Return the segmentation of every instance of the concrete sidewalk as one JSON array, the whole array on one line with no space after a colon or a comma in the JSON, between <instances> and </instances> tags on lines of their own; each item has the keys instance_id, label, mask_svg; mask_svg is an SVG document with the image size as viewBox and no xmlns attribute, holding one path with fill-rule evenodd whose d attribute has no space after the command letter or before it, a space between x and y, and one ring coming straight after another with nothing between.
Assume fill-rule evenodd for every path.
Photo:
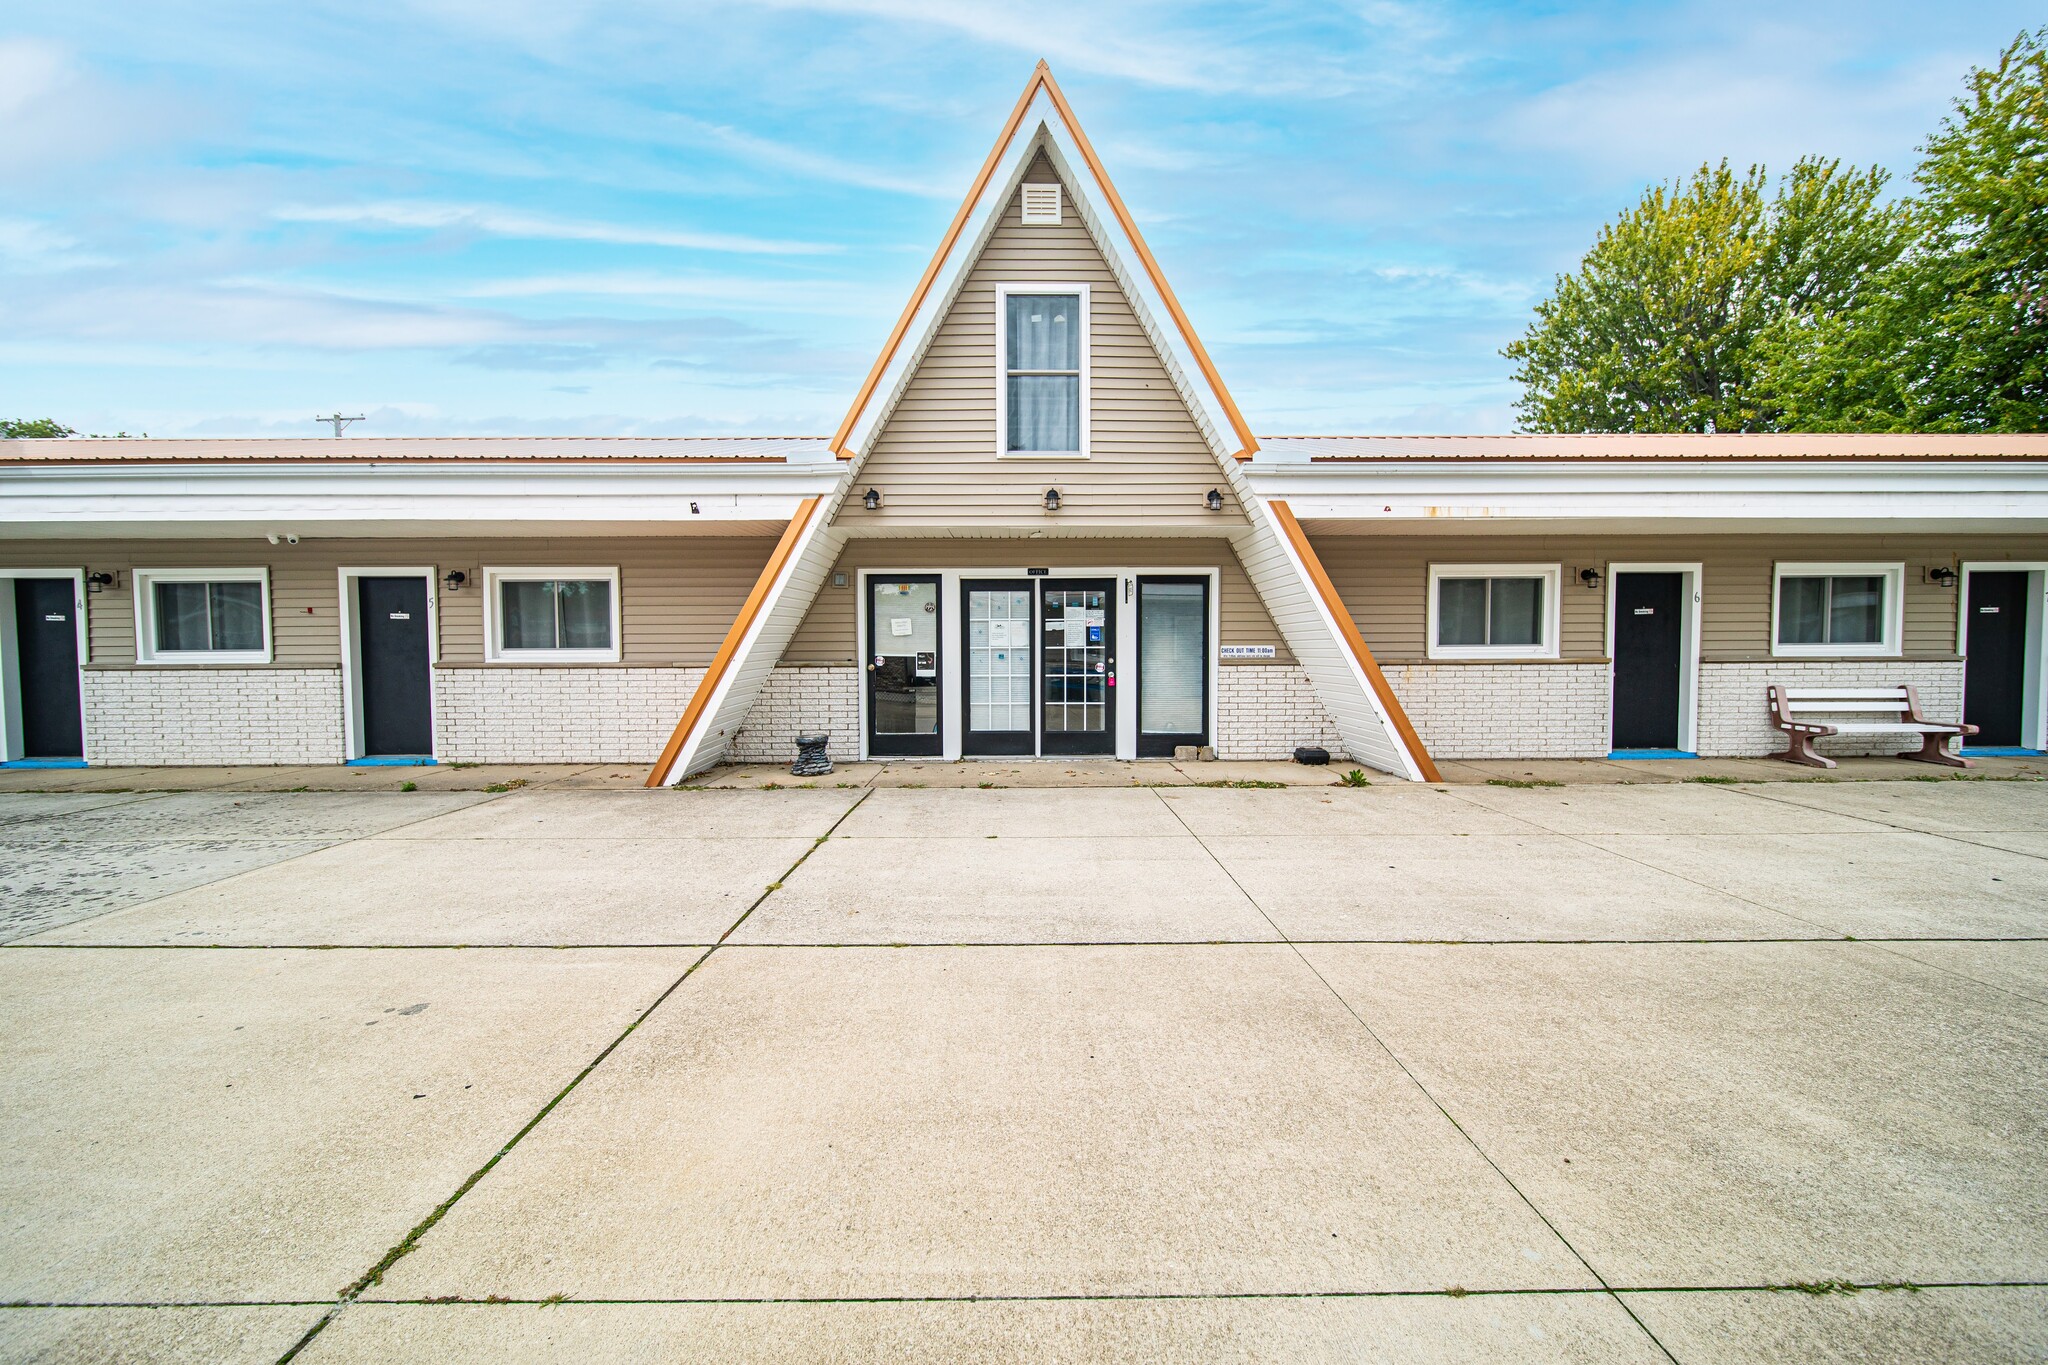
<instances>
[{"instance_id":1,"label":"concrete sidewalk","mask_svg":"<svg viewBox=\"0 0 2048 1365\"><path fill-rule=\"evenodd\" d=\"M1204 786L946 789L868 782L803 790L576 790L0 794L0 882L15 940L0 950L0 1123L0 1358L44 1360L903 1360L2024 1361L2048 1353L2048 784L2021 781L1239 788Z\"/></svg>"}]
</instances>

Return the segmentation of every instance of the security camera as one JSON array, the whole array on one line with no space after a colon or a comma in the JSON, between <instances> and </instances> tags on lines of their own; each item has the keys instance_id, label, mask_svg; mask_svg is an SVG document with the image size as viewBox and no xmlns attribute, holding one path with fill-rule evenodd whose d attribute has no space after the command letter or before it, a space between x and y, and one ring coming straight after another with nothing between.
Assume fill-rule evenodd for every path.
<instances>
[{"instance_id":1,"label":"security camera","mask_svg":"<svg viewBox=\"0 0 2048 1365\"><path fill-rule=\"evenodd\" d=\"M296 546L299 542L299 537L295 534L287 533L285 537L286 544Z\"/></svg>"}]
</instances>

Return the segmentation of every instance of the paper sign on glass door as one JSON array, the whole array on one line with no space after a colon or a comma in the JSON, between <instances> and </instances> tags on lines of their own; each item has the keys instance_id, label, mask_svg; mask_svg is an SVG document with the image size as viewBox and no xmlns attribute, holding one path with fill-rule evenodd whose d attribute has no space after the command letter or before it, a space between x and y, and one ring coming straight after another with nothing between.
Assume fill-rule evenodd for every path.
<instances>
[{"instance_id":1,"label":"paper sign on glass door","mask_svg":"<svg viewBox=\"0 0 2048 1365\"><path fill-rule=\"evenodd\" d=\"M902 617L893 617L889 622L891 636L906 637L913 634L913 623L910 618Z\"/></svg>"}]
</instances>

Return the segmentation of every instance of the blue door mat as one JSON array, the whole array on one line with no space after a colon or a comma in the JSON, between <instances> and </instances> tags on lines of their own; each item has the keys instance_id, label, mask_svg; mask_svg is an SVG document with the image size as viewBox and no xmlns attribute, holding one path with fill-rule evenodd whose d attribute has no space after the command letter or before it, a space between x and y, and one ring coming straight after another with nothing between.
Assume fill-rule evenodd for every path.
<instances>
[{"instance_id":1,"label":"blue door mat","mask_svg":"<svg viewBox=\"0 0 2048 1365\"><path fill-rule=\"evenodd\" d=\"M81 758L54 758L52 759L22 759L0 763L0 768L15 770L85 769L88 765L87 761Z\"/></svg>"},{"instance_id":2,"label":"blue door mat","mask_svg":"<svg viewBox=\"0 0 2048 1365\"><path fill-rule=\"evenodd\" d=\"M2037 757L2048 756L2048 751L2019 747L1965 747L1960 752L1963 757Z\"/></svg>"},{"instance_id":3,"label":"blue door mat","mask_svg":"<svg viewBox=\"0 0 2048 1365\"><path fill-rule=\"evenodd\" d=\"M405 767L438 766L437 760L431 757L419 756L377 756L353 759L348 761L346 766L357 767Z\"/></svg>"},{"instance_id":4,"label":"blue door mat","mask_svg":"<svg viewBox=\"0 0 2048 1365\"><path fill-rule=\"evenodd\" d=\"M1699 756L1693 752L1676 749L1626 749L1611 751L1607 757L1611 760L1654 760L1677 759L1695 759Z\"/></svg>"}]
</instances>

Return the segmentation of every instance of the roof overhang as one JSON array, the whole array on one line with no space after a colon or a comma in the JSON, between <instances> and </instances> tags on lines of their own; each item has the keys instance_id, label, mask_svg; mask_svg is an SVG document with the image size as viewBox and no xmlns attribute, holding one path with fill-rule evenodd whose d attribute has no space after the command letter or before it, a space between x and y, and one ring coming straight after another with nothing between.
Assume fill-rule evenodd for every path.
<instances>
[{"instance_id":1,"label":"roof overhang","mask_svg":"<svg viewBox=\"0 0 2048 1365\"><path fill-rule=\"evenodd\" d=\"M1318 533L1466 534L1548 532L1859 532L2048 531L2048 462L1946 460L1574 461L1490 461L1463 459L1318 466L1254 465L1250 481L1262 496L1286 498L1302 522Z\"/></svg>"},{"instance_id":2,"label":"roof overhang","mask_svg":"<svg viewBox=\"0 0 2048 1365\"><path fill-rule=\"evenodd\" d=\"M207 465L36 466L0 468L0 535L47 537L139 536L177 538L283 533L328 537L360 536L632 534L651 535L752 535L777 533L803 499L834 488L844 471L834 462L825 464L605 465L581 460L573 464Z\"/></svg>"}]
</instances>

